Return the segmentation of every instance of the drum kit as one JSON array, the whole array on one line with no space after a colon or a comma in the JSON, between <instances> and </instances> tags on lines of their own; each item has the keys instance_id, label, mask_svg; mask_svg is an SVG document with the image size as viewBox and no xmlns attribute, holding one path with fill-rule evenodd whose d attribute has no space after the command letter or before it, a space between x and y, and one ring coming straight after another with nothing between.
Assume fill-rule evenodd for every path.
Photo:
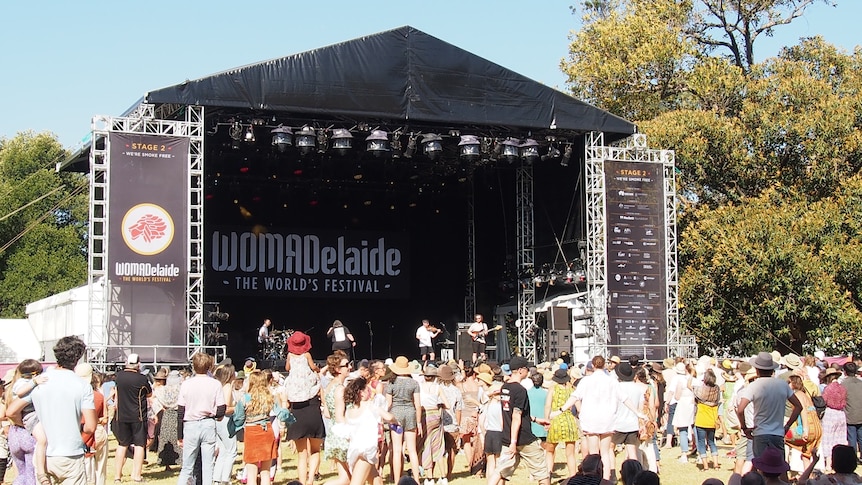
<instances>
[{"instance_id":1,"label":"drum kit","mask_svg":"<svg viewBox=\"0 0 862 485\"><path fill-rule=\"evenodd\" d=\"M284 358L287 341L294 331L293 329L288 329L284 330L274 330L270 333L269 337L265 343L263 359L276 360Z\"/></svg>"}]
</instances>

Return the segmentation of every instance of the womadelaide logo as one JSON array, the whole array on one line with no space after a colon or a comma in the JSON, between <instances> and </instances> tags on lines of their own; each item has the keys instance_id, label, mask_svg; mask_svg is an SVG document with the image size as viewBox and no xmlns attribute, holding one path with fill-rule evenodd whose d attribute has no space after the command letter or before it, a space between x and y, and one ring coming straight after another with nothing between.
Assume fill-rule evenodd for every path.
<instances>
[{"instance_id":1,"label":"womadelaide logo","mask_svg":"<svg viewBox=\"0 0 862 485\"><path fill-rule=\"evenodd\" d=\"M161 253L171 244L174 234L174 223L167 211L158 205L150 203L142 203L131 208L125 215L122 222L122 233L124 241L131 250L140 255L153 255Z\"/></svg>"}]
</instances>

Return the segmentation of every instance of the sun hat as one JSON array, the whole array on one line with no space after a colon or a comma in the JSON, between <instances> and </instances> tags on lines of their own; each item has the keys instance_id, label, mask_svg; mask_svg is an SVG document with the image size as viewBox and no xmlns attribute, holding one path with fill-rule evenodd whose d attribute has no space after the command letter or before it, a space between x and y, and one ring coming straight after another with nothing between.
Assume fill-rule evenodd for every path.
<instances>
[{"instance_id":1,"label":"sun hat","mask_svg":"<svg viewBox=\"0 0 862 485\"><path fill-rule=\"evenodd\" d=\"M744 377L745 381L749 381L757 377L757 374L755 368L751 367L745 372Z\"/></svg>"},{"instance_id":2,"label":"sun hat","mask_svg":"<svg viewBox=\"0 0 862 485\"><path fill-rule=\"evenodd\" d=\"M677 374L684 375L686 374L686 367L684 363L680 362L676 364L675 363L674 369Z\"/></svg>"},{"instance_id":3,"label":"sun hat","mask_svg":"<svg viewBox=\"0 0 862 485\"><path fill-rule=\"evenodd\" d=\"M745 375L752 367L750 363L745 361L743 361L738 364L737 368L740 374Z\"/></svg>"},{"instance_id":4,"label":"sun hat","mask_svg":"<svg viewBox=\"0 0 862 485\"><path fill-rule=\"evenodd\" d=\"M518 356L513 356L508 365L509 370L512 371L518 370L522 368L529 368L530 364L524 357Z\"/></svg>"},{"instance_id":5,"label":"sun hat","mask_svg":"<svg viewBox=\"0 0 862 485\"><path fill-rule=\"evenodd\" d=\"M824 376L824 378L829 376L832 375L841 375L842 373L841 371L832 367L830 367L825 371Z\"/></svg>"},{"instance_id":6,"label":"sun hat","mask_svg":"<svg viewBox=\"0 0 862 485\"><path fill-rule=\"evenodd\" d=\"M778 363L773 359L773 355L769 353L764 351L765 352L760 352L757 356L749 360L749 362L754 368L762 370L773 370L778 368Z\"/></svg>"},{"instance_id":7,"label":"sun hat","mask_svg":"<svg viewBox=\"0 0 862 485\"><path fill-rule=\"evenodd\" d=\"M663 358L662 363L665 369L669 369L673 367L674 365L674 360L672 357L668 357L664 359Z\"/></svg>"},{"instance_id":8,"label":"sun hat","mask_svg":"<svg viewBox=\"0 0 862 485\"><path fill-rule=\"evenodd\" d=\"M300 331L295 331L289 338L287 343L289 352L293 354L302 354L309 351L311 347L310 337L306 334Z\"/></svg>"},{"instance_id":9,"label":"sun hat","mask_svg":"<svg viewBox=\"0 0 862 485\"><path fill-rule=\"evenodd\" d=\"M582 378L583 377L582 373L580 369L576 367L571 367L568 371L569 375L571 379L578 380Z\"/></svg>"},{"instance_id":10,"label":"sun hat","mask_svg":"<svg viewBox=\"0 0 862 485\"><path fill-rule=\"evenodd\" d=\"M423 371L423 375L427 377L437 377L438 375L438 368L433 364L427 364Z\"/></svg>"},{"instance_id":11,"label":"sun hat","mask_svg":"<svg viewBox=\"0 0 862 485\"><path fill-rule=\"evenodd\" d=\"M615 355L611 356L609 360L616 363L617 364L621 363L621 358L618 356Z\"/></svg>"},{"instance_id":12,"label":"sun hat","mask_svg":"<svg viewBox=\"0 0 862 485\"><path fill-rule=\"evenodd\" d=\"M403 376L410 375L419 371L417 367L411 364L405 356L398 356L393 363L389 365L390 370L397 375Z\"/></svg>"},{"instance_id":13,"label":"sun hat","mask_svg":"<svg viewBox=\"0 0 862 485\"><path fill-rule=\"evenodd\" d=\"M448 365L443 365L438 369L437 374L438 379L442 381L452 381L456 378L453 370L451 366L447 364Z\"/></svg>"},{"instance_id":14,"label":"sun hat","mask_svg":"<svg viewBox=\"0 0 862 485\"><path fill-rule=\"evenodd\" d=\"M781 362L781 355L779 351L775 350L773 350L770 354L770 356L775 363L777 364Z\"/></svg>"},{"instance_id":15,"label":"sun hat","mask_svg":"<svg viewBox=\"0 0 862 485\"><path fill-rule=\"evenodd\" d=\"M634 370L631 365L627 362L622 362L616 366L614 370L617 376L619 381L624 382L631 382L634 378Z\"/></svg>"},{"instance_id":16,"label":"sun hat","mask_svg":"<svg viewBox=\"0 0 862 485\"><path fill-rule=\"evenodd\" d=\"M777 448L771 446L767 446L760 456L756 457L752 460L752 465L757 469L765 473L772 474L780 474L789 470L790 466L784 459L783 453Z\"/></svg>"},{"instance_id":17,"label":"sun hat","mask_svg":"<svg viewBox=\"0 0 862 485\"><path fill-rule=\"evenodd\" d=\"M479 366L474 368L474 371L478 374L483 373L492 374L492 370L490 366L486 363L481 363Z\"/></svg>"},{"instance_id":18,"label":"sun hat","mask_svg":"<svg viewBox=\"0 0 862 485\"><path fill-rule=\"evenodd\" d=\"M801 368L803 364L799 356L793 353L789 353L782 358L783 362L789 369L794 370Z\"/></svg>"},{"instance_id":19,"label":"sun hat","mask_svg":"<svg viewBox=\"0 0 862 485\"><path fill-rule=\"evenodd\" d=\"M86 362L81 362L75 366L74 370L75 374L82 378L85 382L89 384L91 382L93 371L92 365Z\"/></svg>"},{"instance_id":20,"label":"sun hat","mask_svg":"<svg viewBox=\"0 0 862 485\"><path fill-rule=\"evenodd\" d=\"M493 376L489 373L480 373L477 375L477 379L478 379L486 384L490 386L493 382Z\"/></svg>"},{"instance_id":21,"label":"sun hat","mask_svg":"<svg viewBox=\"0 0 862 485\"><path fill-rule=\"evenodd\" d=\"M571 381L567 371L563 369L559 369L553 373L552 380L557 383L564 385Z\"/></svg>"},{"instance_id":22,"label":"sun hat","mask_svg":"<svg viewBox=\"0 0 862 485\"><path fill-rule=\"evenodd\" d=\"M729 371L733 369L733 364L731 360L729 359L723 359L721 367L724 369Z\"/></svg>"}]
</instances>

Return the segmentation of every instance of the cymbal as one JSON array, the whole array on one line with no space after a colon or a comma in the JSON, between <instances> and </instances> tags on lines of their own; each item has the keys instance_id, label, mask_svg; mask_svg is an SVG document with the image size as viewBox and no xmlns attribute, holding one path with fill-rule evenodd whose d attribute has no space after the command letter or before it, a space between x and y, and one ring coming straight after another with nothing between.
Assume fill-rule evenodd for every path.
<instances>
[{"instance_id":1,"label":"cymbal","mask_svg":"<svg viewBox=\"0 0 862 485\"><path fill-rule=\"evenodd\" d=\"M272 336L280 335L281 334L285 332L281 330L274 330L269 334Z\"/></svg>"}]
</instances>

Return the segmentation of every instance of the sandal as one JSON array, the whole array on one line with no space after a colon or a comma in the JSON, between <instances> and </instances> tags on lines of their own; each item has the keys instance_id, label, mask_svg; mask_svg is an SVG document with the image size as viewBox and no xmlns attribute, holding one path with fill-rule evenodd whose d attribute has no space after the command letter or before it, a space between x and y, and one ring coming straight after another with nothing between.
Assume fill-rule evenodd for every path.
<instances>
[{"instance_id":1,"label":"sandal","mask_svg":"<svg viewBox=\"0 0 862 485\"><path fill-rule=\"evenodd\" d=\"M41 485L52 485L50 480L47 474L37 474L36 476L37 482Z\"/></svg>"}]
</instances>

